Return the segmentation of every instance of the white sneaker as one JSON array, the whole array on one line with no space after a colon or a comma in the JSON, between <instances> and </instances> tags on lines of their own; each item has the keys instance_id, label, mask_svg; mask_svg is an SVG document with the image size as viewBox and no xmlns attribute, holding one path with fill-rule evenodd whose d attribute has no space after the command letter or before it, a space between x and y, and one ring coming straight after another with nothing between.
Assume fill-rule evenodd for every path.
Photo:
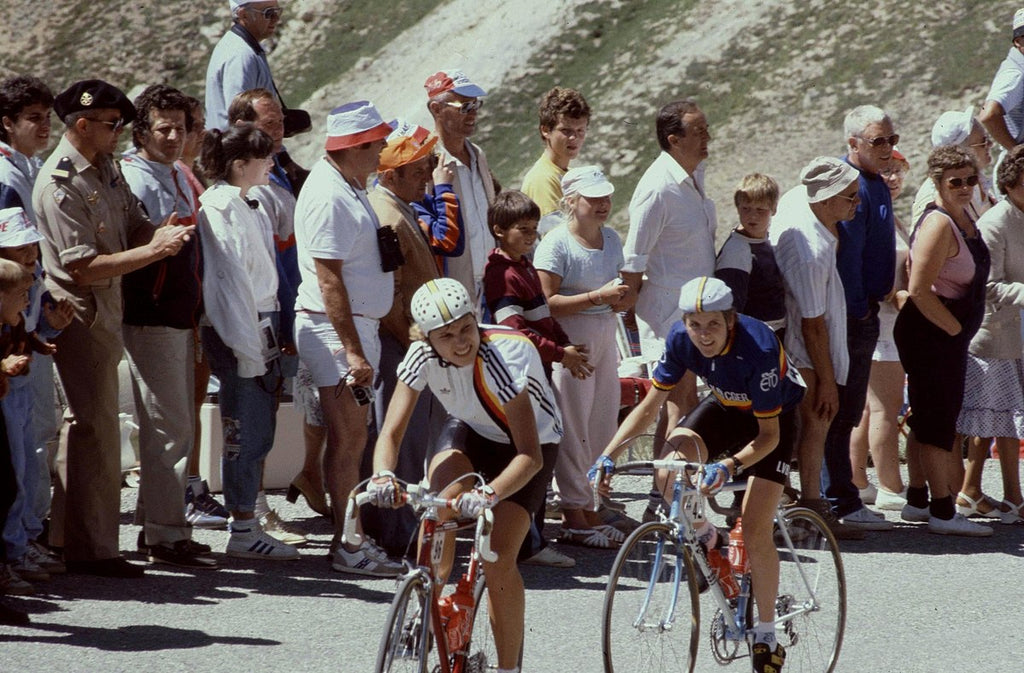
<instances>
[{"instance_id":1,"label":"white sneaker","mask_svg":"<svg viewBox=\"0 0 1024 673\"><path fill-rule=\"evenodd\" d=\"M901 519L908 522L929 522L931 517L929 507L925 507L921 508L913 506L908 503L901 508Z\"/></svg>"},{"instance_id":2,"label":"white sneaker","mask_svg":"<svg viewBox=\"0 0 1024 673\"><path fill-rule=\"evenodd\" d=\"M871 511L866 507L862 507L854 512L845 516L840 518L840 522L845 525L863 530L881 531L885 531L893 529L893 523L883 518L878 518L875 513Z\"/></svg>"},{"instance_id":3,"label":"white sneaker","mask_svg":"<svg viewBox=\"0 0 1024 673\"><path fill-rule=\"evenodd\" d=\"M232 523L232 530L226 551L227 556L238 558L272 560L296 560L300 558L300 553L293 547L283 543L264 532L253 519L248 530L235 530L236 523Z\"/></svg>"},{"instance_id":4,"label":"white sneaker","mask_svg":"<svg viewBox=\"0 0 1024 673\"><path fill-rule=\"evenodd\" d=\"M576 565L575 559L557 550L553 546L549 545L530 557L519 562L524 565L528 565L563 568L570 568Z\"/></svg>"},{"instance_id":5,"label":"white sneaker","mask_svg":"<svg viewBox=\"0 0 1024 673\"><path fill-rule=\"evenodd\" d=\"M942 535L956 535L972 537L986 537L991 536L994 532L992 528L969 520L961 514L957 513L952 519L948 520L941 519L934 517L930 517L928 521L928 526L929 532Z\"/></svg>"},{"instance_id":6,"label":"white sneaker","mask_svg":"<svg viewBox=\"0 0 1024 673\"><path fill-rule=\"evenodd\" d=\"M876 503L876 498L878 490L874 484L869 481L866 487L859 490L859 497L863 504L867 505Z\"/></svg>"},{"instance_id":7,"label":"white sneaker","mask_svg":"<svg viewBox=\"0 0 1024 673\"><path fill-rule=\"evenodd\" d=\"M898 493L892 492L887 490L883 487L878 487L875 499L875 505L877 509L887 511L901 511L906 503L906 489Z\"/></svg>"},{"instance_id":8,"label":"white sneaker","mask_svg":"<svg viewBox=\"0 0 1024 673\"><path fill-rule=\"evenodd\" d=\"M358 549L351 552L345 549L344 544L338 544L333 553L332 569L339 572L380 577L396 577L406 570L404 564L389 559L386 553L371 540L365 539Z\"/></svg>"}]
</instances>

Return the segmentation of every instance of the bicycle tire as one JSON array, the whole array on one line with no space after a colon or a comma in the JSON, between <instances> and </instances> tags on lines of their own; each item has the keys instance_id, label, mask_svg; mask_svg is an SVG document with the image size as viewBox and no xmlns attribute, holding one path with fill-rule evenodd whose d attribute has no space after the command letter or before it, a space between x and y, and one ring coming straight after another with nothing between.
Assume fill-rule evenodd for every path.
<instances>
[{"instance_id":1,"label":"bicycle tire","mask_svg":"<svg viewBox=\"0 0 1024 673\"><path fill-rule=\"evenodd\" d=\"M474 591L474 600L475 608L473 616L473 623L470 640L466 647L465 663L463 669L464 673L484 673L497 670L498 666L497 654L494 641L489 606L485 592L485 579L482 570L477 576Z\"/></svg>"},{"instance_id":2,"label":"bicycle tire","mask_svg":"<svg viewBox=\"0 0 1024 673\"><path fill-rule=\"evenodd\" d=\"M826 523L817 513L805 508L791 508L784 515L794 549L789 550L776 525L775 540L780 560L780 577L778 597L776 603L776 637L786 650L785 669L787 673L832 673L836 667L843 639L846 620L846 589L844 569L838 545Z\"/></svg>"},{"instance_id":3,"label":"bicycle tire","mask_svg":"<svg viewBox=\"0 0 1024 673\"><path fill-rule=\"evenodd\" d=\"M385 630L379 647L376 665L376 673L432 673L437 663L437 654L433 644L430 620L432 603L429 590L424 577L417 573L404 578L397 589L388 613Z\"/></svg>"},{"instance_id":4,"label":"bicycle tire","mask_svg":"<svg viewBox=\"0 0 1024 673\"><path fill-rule=\"evenodd\" d=\"M689 549L677 545L674 527L661 521L643 524L632 533L623 544L613 564L605 594L602 619L602 649L606 673L633 673L637 671L679 671L693 673L699 639L700 616L695 566ZM673 603L674 607L670 620L666 618Z\"/></svg>"}]
</instances>

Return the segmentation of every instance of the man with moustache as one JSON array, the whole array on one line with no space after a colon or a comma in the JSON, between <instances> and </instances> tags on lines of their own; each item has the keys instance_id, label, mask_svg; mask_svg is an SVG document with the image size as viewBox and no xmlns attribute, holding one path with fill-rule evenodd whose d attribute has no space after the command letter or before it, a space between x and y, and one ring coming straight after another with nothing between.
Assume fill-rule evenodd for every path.
<instances>
[{"instance_id":1,"label":"man with moustache","mask_svg":"<svg viewBox=\"0 0 1024 673\"><path fill-rule=\"evenodd\" d=\"M56 299L69 299L75 310L75 318L56 340L55 361L64 385L68 404L58 452L58 474L51 526L51 545L62 546L69 572L115 577L142 577L142 569L125 561L119 554L118 536L121 480L117 366L123 352L121 276L178 253L192 237L194 226L177 226L177 214L172 212L155 228L112 161L124 125L136 119L135 108L119 89L101 80L78 81L56 97L53 108L67 128L63 137L40 171L33 190L33 204L39 228L46 238L40 244L48 288Z\"/></svg>"},{"instance_id":2,"label":"man with moustache","mask_svg":"<svg viewBox=\"0 0 1024 673\"><path fill-rule=\"evenodd\" d=\"M197 236L186 242L180 253L125 275L122 281L124 300L124 342L128 356L139 426L141 478L135 523L143 526L138 547L151 561L190 568L216 567L208 547L193 542L182 499L186 488L186 461L194 445L195 403L195 333L202 311L202 261ZM135 99L136 117L132 131L133 149L124 154L121 164L125 179L151 220L161 220L174 212L180 225L195 225L196 203L185 175L175 166L193 123L189 101L180 91L165 85L150 85Z\"/></svg>"}]
</instances>

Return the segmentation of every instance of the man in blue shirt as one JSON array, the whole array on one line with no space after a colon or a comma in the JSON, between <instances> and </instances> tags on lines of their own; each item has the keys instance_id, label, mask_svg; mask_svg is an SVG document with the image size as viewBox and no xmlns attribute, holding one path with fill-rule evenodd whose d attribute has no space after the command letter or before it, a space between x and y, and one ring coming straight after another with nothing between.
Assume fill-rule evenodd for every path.
<instances>
[{"instance_id":1,"label":"man in blue shirt","mask_svg":"<svg viewBox=\"0 0 1024 673\"><path fill-rule=\"evenodd\" d=\"M895 230L890 192L880 174L891 162L893 149L899 138L888 115L877 106L865 105L850 110L843 123L849 149L845 160L859 171L859 204L853 219L839 223L837 266L843 285L847 308L847 333L850 363L846 384L839 387L839 408L826 437L822 488L842 523L867 530L890 530L893 524L865 507L853 482L849 448L852 430L859 422L865 405L872 356L879 334L878 305L891 291L895 276Z\"/></svg>"},{"instance_id":2,"label":"man in blue shirt","mask_svg":"<svg viewBox=\"0 0 1024 673\"><path fill-rule=\"evenodd\" d=\"M276 92L267 57L260 43L274 34L283 12L277 0L260 1L242 0L230 0L233 22L231 29L223 36L214 49L206 74L206 123L208 129L218 128L224 130L228 128L228 107L235 96L244 91L260 88Z\"/></svg>"}]
</instances>

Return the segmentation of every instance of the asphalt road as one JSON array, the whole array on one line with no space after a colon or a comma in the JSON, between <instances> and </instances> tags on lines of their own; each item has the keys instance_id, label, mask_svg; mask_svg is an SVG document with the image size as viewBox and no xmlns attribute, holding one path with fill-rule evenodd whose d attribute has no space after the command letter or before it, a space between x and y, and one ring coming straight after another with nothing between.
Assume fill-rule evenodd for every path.
<instances>
[{"instance_id":1,"label":"asphalt road","mask_svg":"<svg viewBox=\"0 0 1024 673\"><path fill-rule=\"evenodd\" d=\"M40 586L35 597L4 599L31 612L34 624L27 628L0 627L0 672L185 672L328 671L332 673L371 672L394 581L356 579L330 571L324 557L330 536L329 525L300 504L291 506L279 495L271 495L271 504L311 537L300 561L287 563L253 562L225 559L216 571L181 571L165 566L151 566L141 581L62 576ZM1024 670L1020 637L1024 528L996 525L996 535L985 540L928 535L922 524L905 524L889 513L898 526L891 532L870 534L867 540L842 543L848 590L848 625L837 672L930 673L936 671L1007 672ZM599 624L605 579L615 553L562 546L579 563L571 570L523 567L527 589L527 632L524 672L601 671ZM130 524L135 492L123 491L122 549L133 550L138 528ZM221 551L228 537L225 531L198 531L195 537ZM642 506L641 487L619 494L637 517ZM722 671L709 657L704 637L697 671ZM998 469L989 461L984 483L998 496ZM127 557L138 562L141 557L132 550ZM550 523L546 532L553 536L557 529ZM746 673L739 663L728 668Z\"/></svg>"}]
</instances>

